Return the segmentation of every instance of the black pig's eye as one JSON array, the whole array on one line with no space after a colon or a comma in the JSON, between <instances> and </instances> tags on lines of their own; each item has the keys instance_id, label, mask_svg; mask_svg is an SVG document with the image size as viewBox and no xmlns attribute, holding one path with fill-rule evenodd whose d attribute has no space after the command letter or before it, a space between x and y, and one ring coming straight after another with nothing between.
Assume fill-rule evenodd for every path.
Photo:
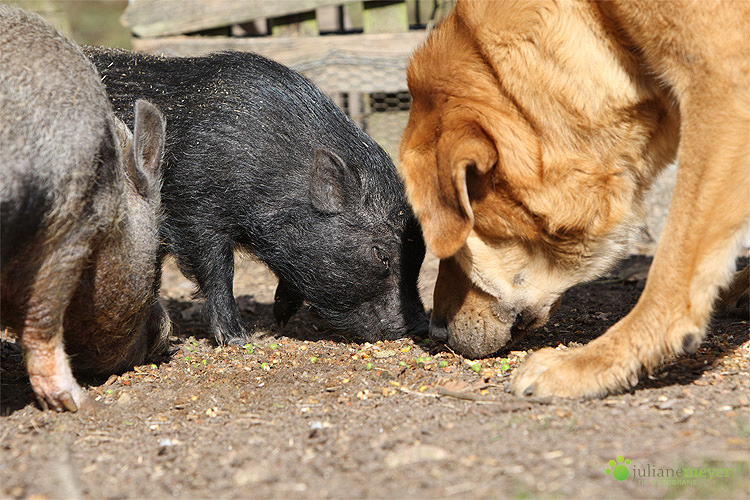
<instances>
[{"instance_id":1,"label":"black pig's eye","mask_svg":"<svg viewBox=\"0 0 750 500\"><path fill-rule=\"evenodd\" d=\"M376 258L387 268L389 267L390 263L390 259L388 254L384 251L378 247L373 247L373 253Z\"/></svg>"}]
</instances>

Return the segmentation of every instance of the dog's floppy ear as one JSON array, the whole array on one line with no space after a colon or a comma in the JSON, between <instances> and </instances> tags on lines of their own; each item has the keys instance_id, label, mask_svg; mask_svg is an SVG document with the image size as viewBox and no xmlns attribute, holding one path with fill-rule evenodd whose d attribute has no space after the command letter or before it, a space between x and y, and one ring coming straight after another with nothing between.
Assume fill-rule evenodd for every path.
<instances>
[{"instance_id":1,"label":"dog's floppy ear","mask_svg":"<svg viewBox=\"0 0 750 500\"><path fill-rule=\"evenodd\" d=\"M402 155L402 169L409 199L420 222L427 245L436 256L442 259L450 257L462 247L474 224L474 216L472 211L470 190L467 181L470 176L487 174L497 163L497 154L494 144L478 125L467 125L443 132L438 140L435 160L437 165L426 162L423 166L414 163L427 159L408 154Z\"/></svg>"}]
</instances>

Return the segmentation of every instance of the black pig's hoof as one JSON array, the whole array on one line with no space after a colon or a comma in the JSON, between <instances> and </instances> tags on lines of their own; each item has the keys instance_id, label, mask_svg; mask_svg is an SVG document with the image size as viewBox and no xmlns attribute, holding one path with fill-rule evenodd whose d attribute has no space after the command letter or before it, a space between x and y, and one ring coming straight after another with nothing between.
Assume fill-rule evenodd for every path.
<instances>
[{"instance_id":1,"label":"black pig's hoof","mask_svg":"<svg viewBox=\"0 0 750 500\"><path fill-rule=\"evenodd\" d=\"M289 320L299 309L303 302L303 298L300 293L285 281L280 279L275 293L273 310L274 318L278 324L285 325Z\"/></svg>"},{"instance_id":2,"label":"black pig's hoof","mask_svg":"<svg viewBox=\"0 0 750 500\"><path fill-rule=\"evenodd\" d=\"M233 337L227 338L226 341L227 345L231 346L242 347L247 344L249 340L246 336L242 335L243 336Z\"/></svg>"},{"instance_id":3,"label":"black pig's hoof","mask_svg":"<svg viewBox=\"0 0 750 500\"><path fill-rule=\"evenodd\" d=\"M236 346L241 347L248 343L249 339L248 335L242 326L237 325L230 331L226 328L219 326L213 329L215 338L218 344L221 345Z\"/></svg>"}]
</instances>

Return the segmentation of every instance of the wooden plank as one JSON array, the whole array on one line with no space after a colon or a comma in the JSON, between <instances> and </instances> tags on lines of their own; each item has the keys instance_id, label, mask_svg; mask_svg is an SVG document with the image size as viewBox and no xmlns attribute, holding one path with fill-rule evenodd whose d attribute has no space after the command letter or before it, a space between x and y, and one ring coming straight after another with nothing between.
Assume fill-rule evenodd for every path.
<instances>
[{"instance_id":1,"label":"wooden plank","mask_svg":"<svg viewBox=\"0 0 750 500\"><path fill-rule=\"evenodd\" d=\"M410 31L404 33L380 34L329 35L322 37L259 37L239 38L183 36L133 40L133 49L147 53L180 56L195 56L223 50L240 50L256 52L284 63L305 61L332 51L343 53L366 55L376 55L386 57L408 56L427 36L427 31Z\"/></svg>"},{"instance_id":2,"label":"wooden plank","mask_svg":"<svg viewBox=\"0 0 750 500\"><path fill-rule=\"evenodd\" d=\"M418 1L418 11L419 21L420 25L425 26L431 19L437 8L436 2L432 1Z\"/></svg>"},{"instance_id":3,"label":"wooden plank","mask_svg":"<svg viewBox=\"0 0 750 500\"><path fill-rule=\"evenodd\" d=\"M456 0L436 0L437 4L434 13L433 18L429 20L426 24L428 29L432 29L437 23L449 15L453 10L455 6Z\"/></svg>"},{"instance_id":4,"label":"wooden plank","mask_svg":"<svg viewBox=\"0 0 750 500\"><path fill-rule=\"evenodd\" d=\"M358 1L356 2L351 2L344 5L343 4L344 16L343 22L345 31L361 30L363 26L362 20L363 6L363 2Z\"/></svg>"},{"instance_id":5,"label":"wooden plank","mask_svg":"<svg viewBox=\"0 0 750 500\"><path fill-rule=\"evenodd\" d=\"M433 28L435 24L447 16L453 10L456 0L407 0L407 4L409 9L409 22L411 27L415 25L429 29Z\"/></svg>"},{"instance_id":6,"label":"wooden plank","mask_svg":"<svg viewBox=\"0 0 750 500\"><path fill-rule=\"evenodd\" d=\"M262 37L242 38L174 37L156 39L133 39L134 49L148 53L183 56L200 55L223 50L238 50L255 52L278 61L304 74L327 92L396 92L406 90L405 68L411 53L428 36L426 31L413 31L404 33L384 34L335 35L320 37Z\"/></svg>"},{"instance_id":7,"label":"wooden plank","mask_svg":"<svg viewBox=\"0 0 750 500\"><path fill-rule=\"evenodd\" d=\"M139 37L154 37L181 34L246 22L259 18L271 18L311 11L319 7L333 5L341 5L357 0L131 0L121 19L122 23Z\"/></svg>"},{"instance_id":8,"label":"wooden plank","mask_svg":"<svg viewBox=\"0 0 750 500\"><path fill-rule=\"evenodd\" d=\"M408 13L408 23L410 27L414 26L419 24L419 5L426 2L421 2L418 0L406 0L407 7Z\"/></svg>"},{"instance_id":9,"label":"wooden plank","mask_svg":"<svg viewBox=\"0 0 750 500\"><path fill-rule=\"evenodd\" d=\"M318 33L339 33L343 31L342 18L343 9L338 6L329 6L316 9L316 18L318 26Z\"/></svg>"},{"instance_id":10,"label":"wooden plank","mask_svg":"<svg viewBox=\"0 0 750 500\"><path fill-rule=\"evenodd\" d=\"M408 9L406 3L402 1L365 1L363 13L363 28L365 33L393 33L404 32L408 30Z\"/></svg>"},{"instance_id":11,"label":"wooden plank","mask_svg":"<svg viewBox=\"0 0 750 500\"><path fill-rule=\"evenodd\" d=\"M315 11L301 13L272 19L272 36L314 36L319 34Z\"/></svg>"}]
</instances>

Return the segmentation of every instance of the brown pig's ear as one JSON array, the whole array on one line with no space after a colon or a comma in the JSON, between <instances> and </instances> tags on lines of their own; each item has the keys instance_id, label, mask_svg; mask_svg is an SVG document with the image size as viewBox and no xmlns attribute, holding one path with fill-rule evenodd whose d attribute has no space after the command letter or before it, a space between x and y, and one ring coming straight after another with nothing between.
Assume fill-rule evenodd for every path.
<instances>
[{"instance_id":1,"label":"brown pig's ear","mask_svg":"<svg viewBox=\"0 0 750 500\"><path fill-rule=\"evenodd\" d=\"M145 100L137 100L134 109L134 130L132 134L125 124L116 118L116 127L123 153L123 161L126 174L134 185L141 196L151 199L160 190L162 175L161 165L163 157L166 134L166 120L157 107Z\"/></svg>"},{"instance_id":2,"label":"brown pig's ear","mask_svg":"<svg viewBox=\"0 0 750 500\"><path fill-rule=\"evenodd\" d=\"M136 167L150 176L155 176L159 171L163 156L166 132L166 120L157 107L146 100L138 100L135 105L134 130L133 134L135 161Z\"/></svg>"},{"instance_id":3,"label":"brown pig's ear","mask_svg":"<svg viewBox=\"0 0 750 500\"><path fill-rule=\"evenodd\" d=\"M448 258L457 252L464 244L474 224L474 220L469 189L467 185L467 175L485 175L497 164L497 152L492 142L480 127L473 125L444 132L438 141L434 163L407 151L403 152L401 160L401 170L406 187L408 197L420 222L427 246L440 259Z\"/></svg>"}]
</instances>

